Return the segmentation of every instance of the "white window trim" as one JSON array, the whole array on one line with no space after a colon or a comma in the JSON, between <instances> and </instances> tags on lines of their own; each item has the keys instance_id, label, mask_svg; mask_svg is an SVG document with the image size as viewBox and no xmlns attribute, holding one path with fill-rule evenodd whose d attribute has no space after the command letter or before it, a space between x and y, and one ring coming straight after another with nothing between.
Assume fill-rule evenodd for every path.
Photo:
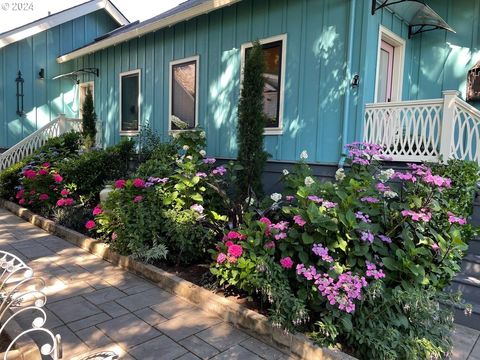
<instances>
[{"instance_id":1,"label":"white window trim","mask_svg":"<svg viewBox=\"0 0 480 360\"><path fill-rule=\"evenodd\" d=\"M120 135L130 136L134 136L139 134L141 123L141 69L136 69L129 71L120 73L119 76L119 115L120 123L119 121L120 131ZM125 76L131 75L134 74L138 74L138 97L137 101L138 105L138 130L122 131L122 121L123 123L122 116L122 77Z\"/></svg>"},{"instance_id":2,"label":"white window trim","mask_svg":"<svg viewBox=\"0 0 480 360\"><path fill-rule=\"evenodd\" d=\"M279 106L278 127L274 128L264 128L264 135L283 135L283 124L284 102L285 82L286 64L287 34L283 34L259 40L261 45L278 41L282 41L282 54L281 75L279 100L280 102ZM245 56L246 49L253 46L253 42L249 42L241 45L241 60L240 91L242 88L244 74Z\"/></svg>"},{"instance_id":3,"label":"white window trim","mask_svg":"<svg viewBox=\"0 0 480 360\"><path fill-rule=\"evenodd\" d=\"M391 101L402 101L402 95L404 72L405 53L406 41L402 38L384 26L380 25L379 30L377 54L377 58L375 82L375 89L374 100L376 101L378 93L378 81L381 49L381 43L383 39L385 41L394 47L394 58L392 82L392 92Z\"/></svg>"},{"instance_id":4,"label":"white window trim","mask_svg":"<svg viewBox=\"0 0 480 360\"><path fill-rule=\"evenodd\" d=\"M95 85L94 81L86 81L88 82L83 82L78 85L78 117L79 119L83 119L82 112L81 93L81 89L85 87L91 87L93 100L95 100Z\"/></svg>"},{"instance_id":5,"label":"white window trim","mask_svg":"<svg viewBox=\"0 0 480 360\"><path fill-rule=\"evenodd\" d=\"M189 131L193 130L197 127L199 123L198 118L199 90L199 72L200 64L199 59L200 59L199 55L189 57L170 61L169 66L169 95L168 128L169 134L179 133L183 131ZM195 120L194 127L190 129L172 129L171 125L172 111L172 105L173 95L172 90L173 80L172 71L174 66L179 64L191 62L195 61L196 65L195 74Z\"/></svg>"}]
</instances>

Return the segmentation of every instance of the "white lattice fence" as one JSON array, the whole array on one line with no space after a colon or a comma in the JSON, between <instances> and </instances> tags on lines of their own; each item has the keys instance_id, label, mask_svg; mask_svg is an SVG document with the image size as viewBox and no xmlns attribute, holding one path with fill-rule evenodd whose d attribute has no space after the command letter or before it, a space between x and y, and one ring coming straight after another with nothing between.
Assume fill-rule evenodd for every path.
<instances>
[{"instance_id":1,"label":"white lattice fence","mask_svg":"<svg viewBox=\"0 0 480 360\"><path fill-rule=\"evenodd\" d=\"M443 99L411 101L392 103L367 104L365 114L364 141L384 146L384 154L396 161L433 161L438 159L440 148L440 138L443 103Z\"/></svg>"},{"instance_id":2,"label":"white lattice fence","mask_svg":"<svg viewBox=\"0 0 480 360\"><path fill-rule=\"evenodd\" d=\"M27 137L0 155L0 171L1 171L18 162L30 155L36 150L45 144L47 140L53 137L56 137L72 130L77 131L81 130L81 119L71 119L61 116L50 122Z\"/></svg>"},{"instance_id":3,"label":"white lattice fence","mask_svg":"<svg viewBox=\"0 0 480 360\"><path fill-rule=\"evenodd\" d=\"M451 157L455 158L480 162L480 111L466 103L458 97L455 102L456 103L453 123L452 136Z\"/></svg>"}]
</instances>

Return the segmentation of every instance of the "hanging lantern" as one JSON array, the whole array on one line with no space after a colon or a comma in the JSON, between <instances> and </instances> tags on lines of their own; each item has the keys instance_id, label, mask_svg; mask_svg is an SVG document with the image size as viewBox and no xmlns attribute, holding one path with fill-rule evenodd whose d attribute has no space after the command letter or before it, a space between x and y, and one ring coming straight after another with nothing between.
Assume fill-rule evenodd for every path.
<instances>
[{"instance_id":1,"label":"hanging lantern","mask_svg":"<svg viewBox=\"0 0 480 360\"><path fill-rule=\"evenodd\" d=\"M24 80L22 77L21 71L19 69L17 78L15 80L17 93L16 91L17 107L17 112L16 110L17 115L21 116L24 114L23 109L23 102L24 92L23 88Z\"/></svg>"},{"instance_id":2,"label":"hanging lantern","mask_svg":"<svg viewBox=\"0 0 480 360\"><path fill-rule=\"evenodd\" d=\"M466 101L480 101L480 61L479 61L468 71L467 82Z\"/></svg>"}]
</instances>

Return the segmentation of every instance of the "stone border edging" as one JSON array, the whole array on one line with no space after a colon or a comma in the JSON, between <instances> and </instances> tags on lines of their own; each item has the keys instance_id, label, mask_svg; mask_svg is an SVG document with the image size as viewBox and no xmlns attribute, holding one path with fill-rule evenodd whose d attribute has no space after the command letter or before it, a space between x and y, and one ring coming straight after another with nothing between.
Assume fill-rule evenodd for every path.
<instances>
[{"instance_id":1,"label":"stone border edging","mask_svg":"<svg viewBox=\"0 0 480 360\"><path fill-rule=\"evenodd\" d=\"M57 224L52 221L35 214L31 211L7 200L0 199L0 206L38 227L102 258L116 265L141 275L147 279L156 283L162 288L195 304L203 309L216 315L222 319L250 333L254 333L256 337L268 344L272 344L305 360L355 360L357 359L338 350L318 347L303 334L286 334L280 329L273 327L266 317L235 302L212 292L154 266L142 263L129 257L120 255L110 250L108 245L65 227Z\"/></svg>"}]
</instances>

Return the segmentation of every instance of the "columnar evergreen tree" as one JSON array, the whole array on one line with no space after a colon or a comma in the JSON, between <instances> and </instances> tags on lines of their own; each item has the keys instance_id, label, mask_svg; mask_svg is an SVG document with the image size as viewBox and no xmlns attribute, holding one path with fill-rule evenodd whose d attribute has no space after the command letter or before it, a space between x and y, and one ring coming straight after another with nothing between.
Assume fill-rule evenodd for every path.
<instances>
[{"instance_id":1,"label":"columnar evergreen tree","mask_svg":"<svg viewBox=\"0 0 480 360\"><path fill-rule=\"evenodd\" d=\"M238 173L237 184L239 199L242 200L249 198L254 194L258 196L262 193L262 186L261 177L268 155L264 150L264 136L263 134L266 121L266 117L263 110L263 96L265 81L263 74L266 66L264 55L260 44L257 40L250 50L245 63L242 89L238 109L237 141L238 145L238 162L244 169Z\"/></svg>"},{"instance_id":2,"label":"columnar evergreen tree","mask_svg":"<svg viewBox=\"0 0 480 360\"><path fill-rule=\"evenodd\" d=\"M89 86L87 88L85 98L81 111L82 111L82 127L85 147L88 149L95 145L96 129L96 114L94 109L93 96Z\"/></svg>"}]
</instances>

